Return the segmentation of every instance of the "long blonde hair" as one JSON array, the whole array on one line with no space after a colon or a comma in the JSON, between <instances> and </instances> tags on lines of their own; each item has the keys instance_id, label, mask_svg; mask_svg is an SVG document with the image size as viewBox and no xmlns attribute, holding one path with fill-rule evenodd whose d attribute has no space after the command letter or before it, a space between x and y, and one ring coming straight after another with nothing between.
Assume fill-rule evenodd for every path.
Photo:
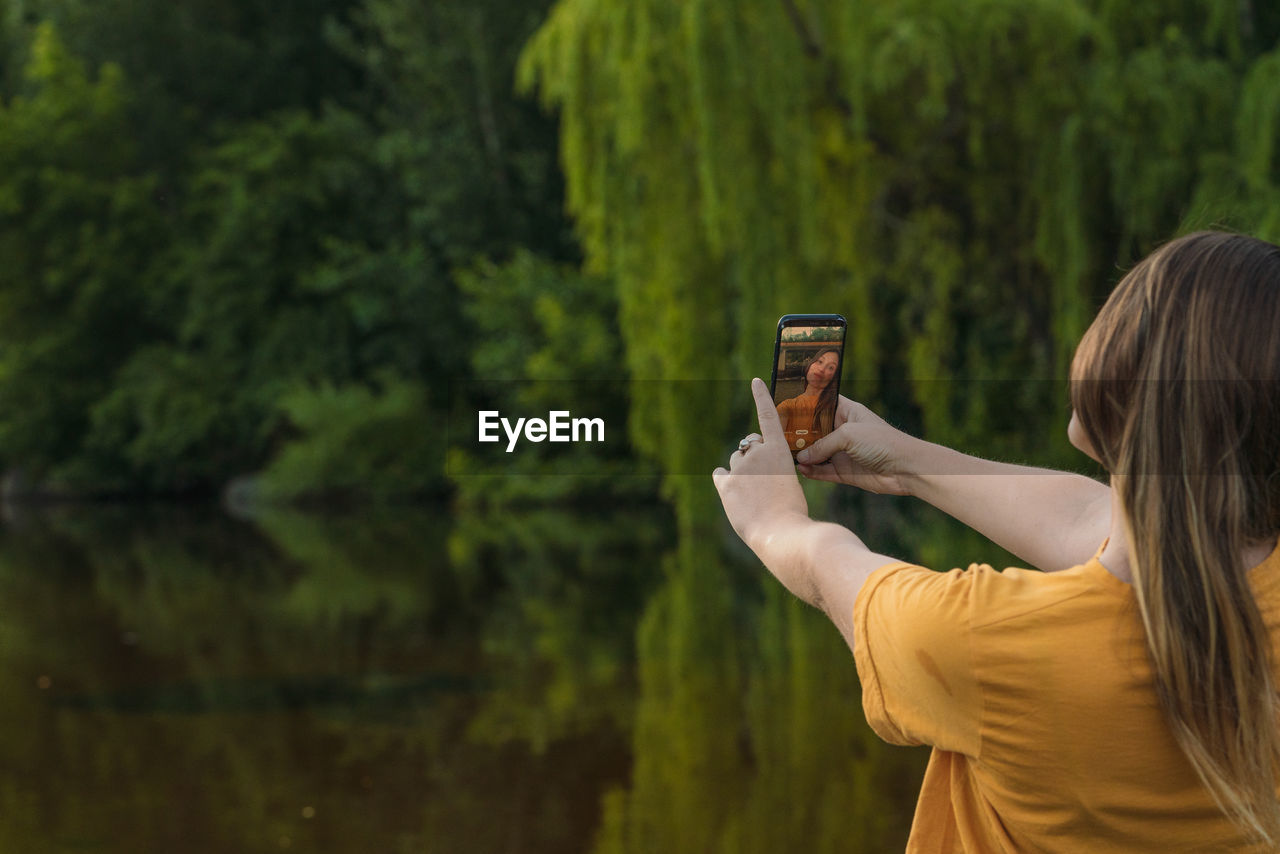
<instances>
[{"instance_id":1,"label":"long blonde hair","mask_svg":"<svg viewBox=\"0 0 1280 854\"><path fill-rule=\"evenodd\" d=\"M1085 436L1113 478L1130 536L1131 569L1160 704L1179 745L1222 809L1256 839L1280 844L1280 805L1275 792L1280 764L1280 710L1271 663L1271 642L1240 557L1247 548L1272 539L1280 529L1280 247L1246 236L1203 231L1169 242L1134 267L1114 290L1078 347L1071 370L1071 401Z\"/></svg>"}]
</instances>

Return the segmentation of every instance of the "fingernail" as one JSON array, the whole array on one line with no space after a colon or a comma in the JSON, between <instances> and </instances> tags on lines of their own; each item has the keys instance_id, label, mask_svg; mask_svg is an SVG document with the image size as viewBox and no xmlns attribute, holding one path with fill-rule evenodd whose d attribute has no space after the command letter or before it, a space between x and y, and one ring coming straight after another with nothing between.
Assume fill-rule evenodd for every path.
<instances>
[{"instance_id":1,"label":"fingernail","mask_svg":"<svg viewBox=\"0 0 1280 854\"><path fill-rule=\"evenodd\" d=\"M808 463L810 456L810 450L803 450L798 453L796 458L798 462L804 463Z\"/></svg>"}]
</instances>

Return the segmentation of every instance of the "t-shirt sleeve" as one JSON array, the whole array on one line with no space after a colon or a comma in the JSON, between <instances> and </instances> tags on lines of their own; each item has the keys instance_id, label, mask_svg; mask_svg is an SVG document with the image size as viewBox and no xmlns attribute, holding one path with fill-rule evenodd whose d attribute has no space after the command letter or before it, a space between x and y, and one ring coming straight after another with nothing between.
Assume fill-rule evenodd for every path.
<instances>
[{"instance_id":1,"label":"t-shirt sleeve","mask_svg":"<svg viewBox=\"0 0 1280 854\"><path fill-rule=\"evenodd\" d=\"M892 564L875 571L857 595L854 612L854 653L863 693L863 705L867 720L875 732L891 744L927 745L972 756L979 753L982 698L972 655L970 606L976 568L942 573L907 564Z\"/></svg>"}]
</instances>

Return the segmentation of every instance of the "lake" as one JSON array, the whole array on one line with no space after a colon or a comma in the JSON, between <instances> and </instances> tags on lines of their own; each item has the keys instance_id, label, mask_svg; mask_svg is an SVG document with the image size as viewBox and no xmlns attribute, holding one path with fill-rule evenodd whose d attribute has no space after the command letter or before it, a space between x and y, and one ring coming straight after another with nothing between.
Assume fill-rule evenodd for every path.
<instances>
[{"instance_id":1,"label":"lake","mask_svg":"<svg viewBox=\"0 0 1280 854\"><path fill-rule=\"evenodd\" d=\"M0 542L0 850L18 852L592 852L874 852L902 850L927 754L883 744L865 726L853 659L826 618L791 598L731 537L676 543L671 514L660 505L630 504L586 510L451 511L448 505L335 514L276 512L239 520L212 508L66 507L6 511Z\"/></svg>"}]
</instances>

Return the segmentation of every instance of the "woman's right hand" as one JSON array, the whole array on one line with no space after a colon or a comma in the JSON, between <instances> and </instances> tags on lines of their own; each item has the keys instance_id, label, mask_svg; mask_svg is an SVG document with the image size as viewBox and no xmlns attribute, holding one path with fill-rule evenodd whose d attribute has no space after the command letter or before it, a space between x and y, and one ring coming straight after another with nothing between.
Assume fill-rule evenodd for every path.
<instances>
[{"instance_id":1,"label":"woman's right hand","mask_svg":"<svg viewBox=\"0 0 1280 854\"><path fill-rule=\"evenodd\" d=\"M903 495L908 493L905 461L910 453L912 444L921 441L894 428L864 405L840 395L832 432L798 454L797 461L801 473L808 478L849 484L875 493Z\"/></svg>"}]
</instances>

